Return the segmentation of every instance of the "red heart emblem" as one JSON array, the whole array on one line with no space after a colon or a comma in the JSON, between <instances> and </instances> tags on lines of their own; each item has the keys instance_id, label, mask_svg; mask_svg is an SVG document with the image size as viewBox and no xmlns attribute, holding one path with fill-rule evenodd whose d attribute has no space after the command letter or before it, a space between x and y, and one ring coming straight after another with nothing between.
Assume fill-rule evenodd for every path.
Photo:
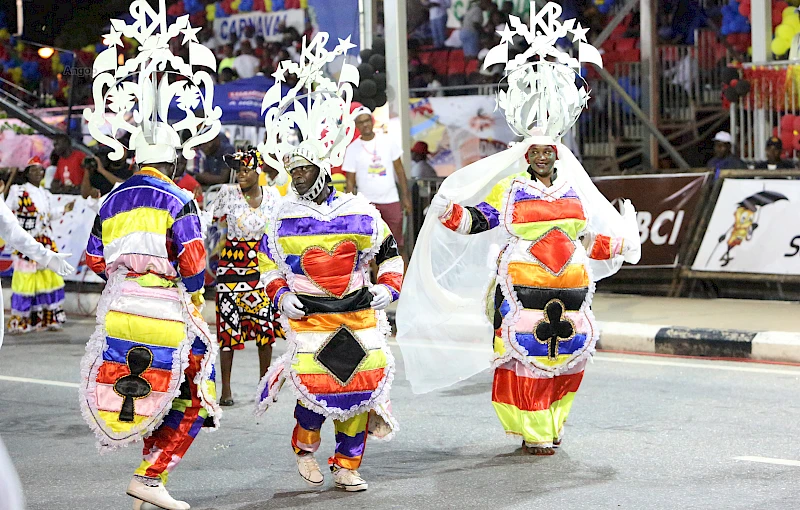
<instances>
[{"instance_id":1,"label":"red heart emblem","mask_svg":"<svg viewBox=\"0 0 800 510\"><path fill-rule=\"evenodd\" d=\"M348 289L351 277L356 265L358 253L357 245L352 241L343 241L336 244L331 251L315 246L306 249L301 256L301 268L313 284L328 295L337 298L342 298Z\"/></svg>"}]
</instances>

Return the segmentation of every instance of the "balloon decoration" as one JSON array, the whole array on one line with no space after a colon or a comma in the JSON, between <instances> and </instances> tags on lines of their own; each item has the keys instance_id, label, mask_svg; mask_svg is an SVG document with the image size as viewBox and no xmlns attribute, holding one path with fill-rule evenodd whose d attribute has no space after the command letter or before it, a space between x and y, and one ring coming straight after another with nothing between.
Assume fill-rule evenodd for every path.
<instances>
[{"instance_id":1,"label":"balloon decoration","mask_svg":"<svg viewBox=\"0 0 800 510\"><path fill-rule=\"evenodd\" d=\"M780 130L775 133L781 140L783 144L784 153L794 151L800 151L800 116L791 114L787 114L780 118Z\"/></svg>"},{"instance_id":2,"label":"balloon decoration","mask_svg":"<svg viewBox=\"0 0 800 510\"><path fill-rule=\"evenodd\" d=\"M785 55L789 52L793 38L800 32L800 17L797 8L788 6L785 2L778 2L785 5L781 12L781 22L775 27L774 38L771 44L771 51L778 57ZM773 15L776 13L773 10Z\"/></svg>"},{"instance_id":3,"label":"balloon decoration","mask_svg":"<svg viewBox=\"0 0 800 510\"><path fill-rule=\"evenodd\" d=\"M354 101L358 101L368 108L374 111L378 107L383 106L387 101L387 89L385 47L385 41L381 38L374 38L371 49L365 49L360 52L361 63L358 67L360 82L358 87L354 89Z\"/></svg>"},{"instance_id":4,"label":"balloon decoration","mask_svg":"<svg viewBox=\"0 0 800 510\"><path fill-rule=\"evenodd\" d=\"M726 102L725 106L731 103L736 103L742 98L748 95L751 90L751 83L748 79L741 78L738 70L731 67L726 67L722 73L722 93L723 97Z\"/></svg>"},{"instance_id":5,"label":"balloon decoration","mask_svg":"<svg viewBox=\"0 0 800 510\"><path fill-rule=\"evenodd\" d=\"M616 1L613 0L594 0L595 5L602 15L608 14L611 10Z\"/></svg>"}]
</instances>

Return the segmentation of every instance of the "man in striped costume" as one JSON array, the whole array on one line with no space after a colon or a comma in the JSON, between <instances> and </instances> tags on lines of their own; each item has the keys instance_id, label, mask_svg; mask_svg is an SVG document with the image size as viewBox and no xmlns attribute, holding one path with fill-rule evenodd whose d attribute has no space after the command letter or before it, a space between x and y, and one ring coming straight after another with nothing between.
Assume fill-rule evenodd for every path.
<instances>
[{"instance_id":1,"label":"man in striped costume","mask_svg":"<svg viewBox=\"0 0 800 510\"><path fill-rule=\"evenodd\" d=\"M261 413L275 400L276 394L285 381L291 386L298 399L295 411L296 425L292 438L300 475L312 486L323 485L323 476L313 454L320 446L320 429L326 418L333 418L336 432L336 452L329 460L337 488L352 491L367 490L367 482L358 474L368 434L389 440L397 426L389 408L389 390L394 374L394 360L386 342L389 326L383 309L399 297L404 267L394 238L377 210L362 197L335 191L331 185L328 162L318 157L312 146L301 145L286 156L286 167L297 195L280 205L262 243L262 272L268 294L283 315L282 320L290 347L268 372L259 387L257 412ZM370 282L370 264L373 260L377 266L377 284Z\"/></svg>"},{"instance_id":2,"label":"man in striped costume","mask_svg":"<svg viewBox=\"0 0 800 510\"><path fill-rule=\"evenodd\" d=\"M216 427L219 412L216 402L214 364L217 348L198 309L203 303L205 251L195 202L174 184L169 176L175 172L176 150L168 144L155 144L136 149L140 170L107 196L96 219L86 251L87 264L107 282L98 309L98 327L89 342L82 366L81 404L84 417L93 429L102 447L113 449L144 437L143 459L126 492L136 498L135 509L145 501L163 508L178 510L190 508L187 503L173 499L164 488L169 472L176 467L203 426Z\"/></svg>"}]
</instances>

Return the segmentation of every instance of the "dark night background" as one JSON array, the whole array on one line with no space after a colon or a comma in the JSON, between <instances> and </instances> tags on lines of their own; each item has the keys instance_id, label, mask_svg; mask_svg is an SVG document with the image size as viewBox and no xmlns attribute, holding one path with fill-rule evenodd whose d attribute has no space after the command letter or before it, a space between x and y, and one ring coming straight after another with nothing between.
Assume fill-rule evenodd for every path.
<instances>
[{"instance_id":1,"label":"dark night background","mask_svg":"<svg viewBox=\"0 0 800 510\"><path fill-rule=\"evenodd\" d=\"M128 11L130 0L113 0L91 1L69 0L23 0L24 18L24 28L23 39L45 44L72 49L98 42L111 18ZM17 24L16 7L16 0L0 0L0 10L6 11L9 31L15 33ZM157 6L157 0L147 0L151 5ZM173 1L167 0L166 4L170 5Z\"/></svg>"}]
</instances>

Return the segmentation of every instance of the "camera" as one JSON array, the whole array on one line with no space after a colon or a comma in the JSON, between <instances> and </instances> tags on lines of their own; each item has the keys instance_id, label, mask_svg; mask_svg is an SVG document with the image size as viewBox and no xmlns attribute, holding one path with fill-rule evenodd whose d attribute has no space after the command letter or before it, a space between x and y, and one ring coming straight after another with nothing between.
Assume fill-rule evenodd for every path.
<instances>
[{"instance_id":1,"label":"camera","mask_svg":"<svg viewBox=\"0 0 800 510\"><path fill-rule=\"evenodd\" d=\"M93 172L97 171L98 167L97 162L94 158L95 157L86 157L83 161L82 165L85 169L90 171Z\"/></svg>"}]
</instances>

